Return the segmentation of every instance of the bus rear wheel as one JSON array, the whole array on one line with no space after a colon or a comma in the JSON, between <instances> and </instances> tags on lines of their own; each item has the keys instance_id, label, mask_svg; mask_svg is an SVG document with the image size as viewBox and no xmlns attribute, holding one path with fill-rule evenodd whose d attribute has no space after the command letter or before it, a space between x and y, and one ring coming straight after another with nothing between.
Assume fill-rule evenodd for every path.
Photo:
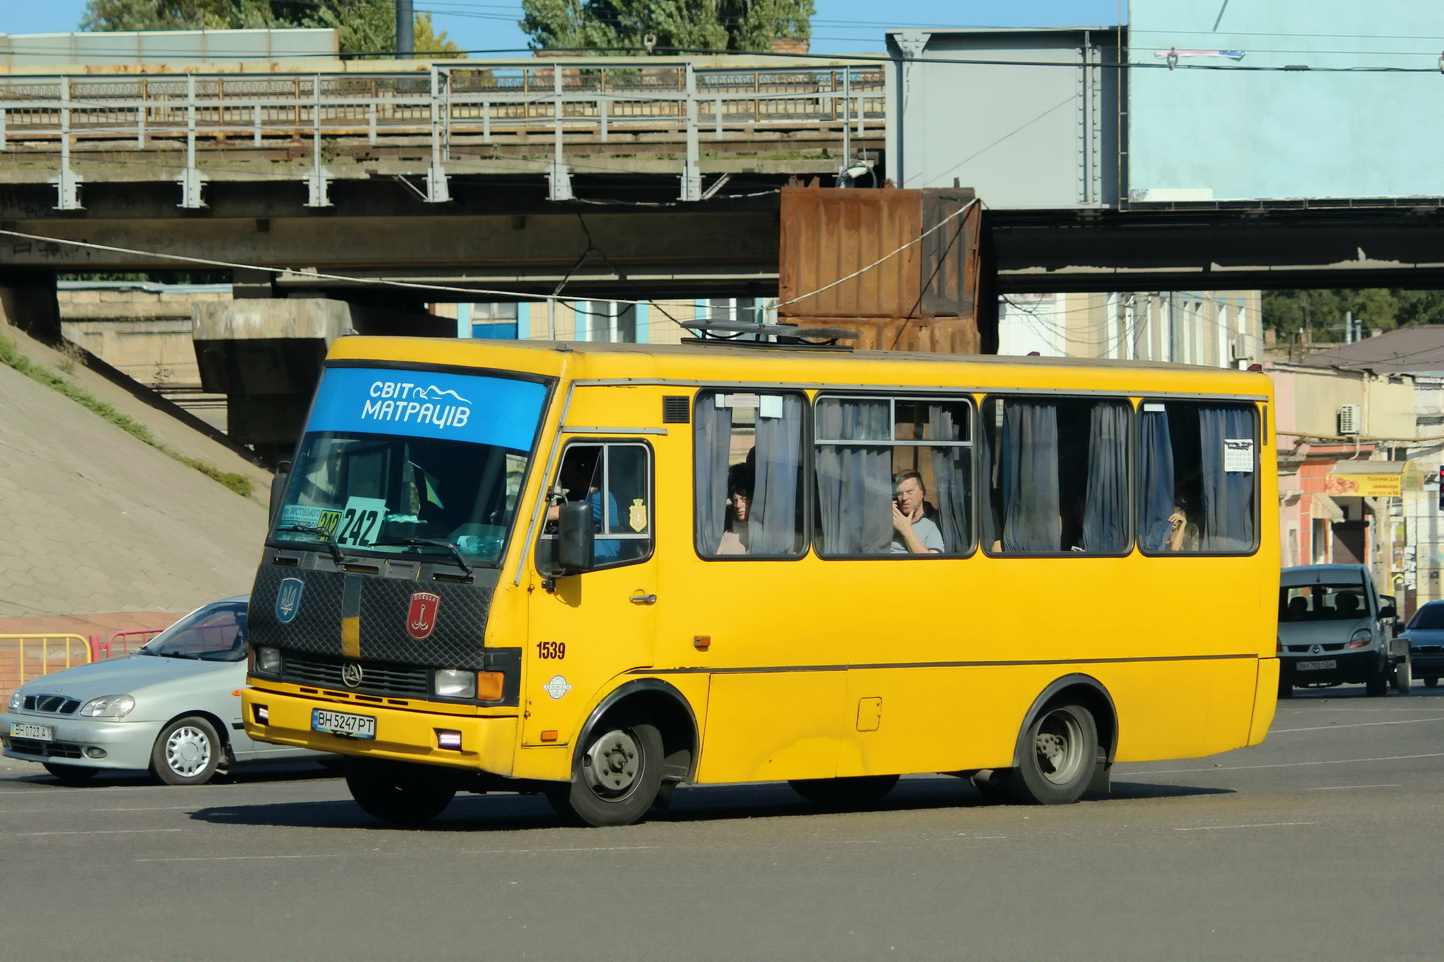
<instances>
[{"instance_id":1,"label":"bus rear wheel","mask_svg":"<svg viewBox=\"0 0 1444 962\"><path fill-rule=\"evenodd\" d=\"M547 793L548 800L563 818L571 822L595 826L614 826L631 824L641 819L657 800L662 780L663 741L658 727L644 722L627 723L620 721L602 723L590 736L575 761L572 780Z\"/></svg>"},{"instance_id":2,"label":"bus rear wheel","mask_svg":"<svg viewBox=\"0 0 1444 962\"><path fill-rule=\"evenodd\" d=\"M439 815L453 800L456 789L440 773L431 771L425 766L374 759L347 757L344 762L345 780L354 800L368 814L384 822L405 825L424 824Z\"/></svg>"},{"instance_id":3,"label":"bus rear wheel","mask_svg":"<svg viewBox=\"0 0 1444 962\"><path fill-rule=\"evenodd\" d=\"M1022 743L1020 763L1008 780L1008 786L1019 801L1034 804L1067 804L1077 801L1085 791L1093 775L1098 759L1098 738L1096 722L1090 711L1078 704L1062 703L1043 709L1029 726Z\"/></svg>"},{"instance_id":4,"label":"bus rear wheel","mask_svg":"<svg viewBox=\"0 0 1444 962\"><path fill-rule=\"evenodd\" d=\"M898 782L900 776L894 775L790 780L789 784L797 794L816 804L832 807L842 807L875 804L886 796Z\"/></svg>"}]
</instances>

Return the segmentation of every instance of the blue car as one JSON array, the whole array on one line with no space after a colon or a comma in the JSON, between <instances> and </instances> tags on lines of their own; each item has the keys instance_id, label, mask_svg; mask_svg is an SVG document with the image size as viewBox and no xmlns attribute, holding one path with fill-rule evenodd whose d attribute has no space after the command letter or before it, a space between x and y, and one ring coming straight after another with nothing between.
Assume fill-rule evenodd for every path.
<instances>
[{"instance_id":1,"label":"blue car","mask_svg":"<svg viewBox=\"0 0 1444 962\"><path fill-rule=\"evenodd\" d=\"M1412 661L1412 677L1422 680L1426 688L1437 687L1439 677L1444 676L1444 601L1433 601L1422 606L1416 610L1400 637L1408 642Z\"/></svg>"}]
</instances>

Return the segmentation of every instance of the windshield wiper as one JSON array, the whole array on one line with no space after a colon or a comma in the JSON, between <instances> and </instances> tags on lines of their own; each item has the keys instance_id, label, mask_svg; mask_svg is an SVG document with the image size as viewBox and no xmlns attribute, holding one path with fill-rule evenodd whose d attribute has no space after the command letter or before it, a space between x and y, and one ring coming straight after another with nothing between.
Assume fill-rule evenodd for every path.
<instances>
[{"instance_id":1,"label":"windshield wiper","mask_svg":"<svg viewBox=\"0 0 1444 962\"><path fill-rule=\"evenodd\" d=\"M447 548L456 562L469 576L473 576L473 568L465 559L458 544L442 539L410 537L410 538L376 541L376 546L433 546Z\"/></svg>"},{"instance_id":2,"label":"windshield wiper","mask_svg":"<svg viewBox=\"0 0 1444 962\"><path fill-rule=\"evenodd\" d=\"M296 532L317 534L321 536L329 549L337 566L341 566L345 563L345 559L331 532L318 526L303 524L291 524L278 527L277 532Z\"/></svg>"}]
</instances>

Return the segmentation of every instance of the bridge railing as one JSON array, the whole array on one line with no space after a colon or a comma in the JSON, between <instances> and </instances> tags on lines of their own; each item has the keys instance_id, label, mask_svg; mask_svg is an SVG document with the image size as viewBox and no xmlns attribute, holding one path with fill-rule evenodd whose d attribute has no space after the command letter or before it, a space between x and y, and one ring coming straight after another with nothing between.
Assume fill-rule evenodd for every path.
<instances>
[{"instance_id":1,"label":"bridge railing","mask_svg":"<svg viewBox=\"0 0 1444 962\"><path fill-rule=\"evenodd\" d=\"M805 134L809 142L836 141L844 159L850 154L850 138L879 130L885 119L884 75L880 66L847 64L715 67L684 60L607 63L606 58L435 63L423 71L363 73L74 75L0 78L0 151L56 152L62 208L67 178L78 184L70 151L79 144L131 145L151 149L185 145L184 186L192 180L198 206L202 176L194 160L198 141L210 149L312 139L312 206L326 205L322 139L364 136L371 145L399 138L429 137L432 152L426 200L445 200L444 168L460 144L552 140L553 197L565 192L567 142L607 143L611 138L646 139L653 153L671 150L683 161L684 199L690 199L686 180L696 180L701 140L768 141Z\"/></svg>"}]
</instances>

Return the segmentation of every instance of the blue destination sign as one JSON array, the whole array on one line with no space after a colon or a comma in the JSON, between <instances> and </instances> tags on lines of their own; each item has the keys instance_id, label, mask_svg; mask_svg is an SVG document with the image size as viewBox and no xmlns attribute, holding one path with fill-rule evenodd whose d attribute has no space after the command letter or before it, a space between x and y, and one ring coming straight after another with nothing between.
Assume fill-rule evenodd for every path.
<instances>
[{"instance_id":1,"label":"blue destination sign","mask_svg":"<svg viewBox=\"0 0 1444 962\"><path fill-rule=\"evenodd\" d=\"M308 432L387 434L464 441L520 450L530 450L547 392L543 384L484 376L358 368L328 368L322 376L307 428Z\"/></svg>"}]
</instances>

